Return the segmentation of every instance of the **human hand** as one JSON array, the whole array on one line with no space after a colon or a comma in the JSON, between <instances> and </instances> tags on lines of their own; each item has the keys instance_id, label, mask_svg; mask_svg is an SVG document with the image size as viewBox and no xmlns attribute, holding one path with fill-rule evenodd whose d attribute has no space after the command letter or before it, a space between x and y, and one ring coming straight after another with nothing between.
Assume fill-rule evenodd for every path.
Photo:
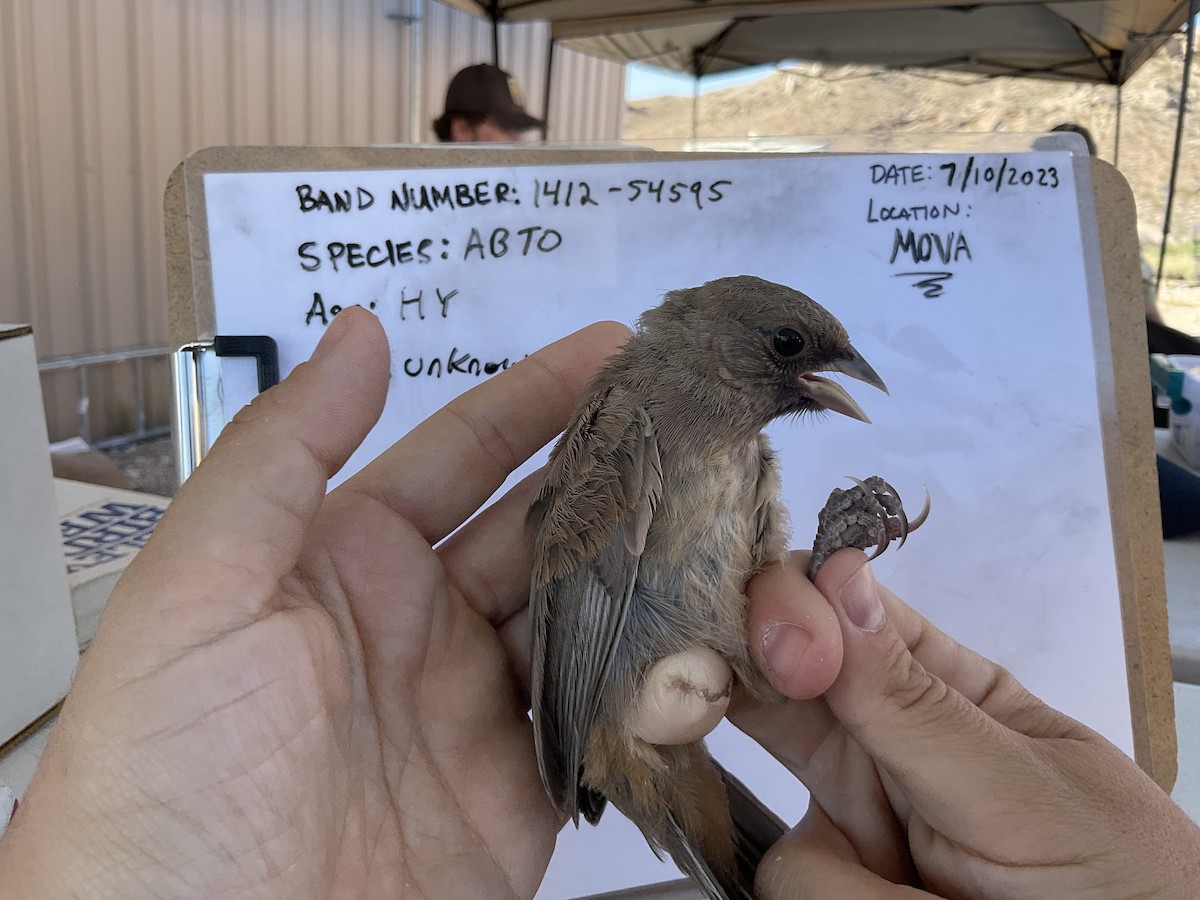
<instances>
[{"instance_id":1,"label":"human hand","mask_svg":"<svg viewBox=\"0 0 1200 900\"><path fill-rule=\"evenodd\" d=\"M755 888L762 900L809 898L1033 898L1194 897L1200 880L1200 829L1124 754L1099 735L1032 696L1007 671L951 640L875 581L861 552L846 550L831 557L812 584L805 577L805 553L751 581L749 629L752 650L777 691L795 699L779 707L736 698L730 717L795 773L811 792L810 811L763 859Z\"/></svg>"},{"instance_id":2,"label":"human hand","mask_svg":"<svg viewBox=\"0 0 1200 900\"><path fill-rule=\"evenodd\" d=\"M335 318L311 360L233 419L114 591L26 798L0 846L0 895L26 897L480 897L533 895L561 825L539 781L522 687L528 668L526 609L531 548L523 521L536 484L521 485L449 538L520 463L560 431L584 382L628 332L612 324L591 327L539 352L453 402L328 496L325 485L371 428L382 408L388 380L388 349L375 317L352 307Z\"/></svg>"}]
</instances>

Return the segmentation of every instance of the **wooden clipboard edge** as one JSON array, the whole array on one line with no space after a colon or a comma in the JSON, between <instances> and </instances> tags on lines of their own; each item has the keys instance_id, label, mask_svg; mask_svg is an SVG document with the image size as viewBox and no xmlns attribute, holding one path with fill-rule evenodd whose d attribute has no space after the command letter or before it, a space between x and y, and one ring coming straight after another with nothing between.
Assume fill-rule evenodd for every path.
<instances>
[{"instance_id":1,"label":"wooden clipboard edge","mask_svg":"<svg viewBox=\"0 0 1200 900\"><path fill-rule=\"evenodd\" d=\"M1107 472L1126 657L1135 761L1162 787L1169 791L1177 775L1177 755L1162 549L1152 424L1135 205L1130 189L1118 171L1102 161L1091 160L1091 181L1106 305L1091 305L1101 395L1114 400L1110 418L1104 418L1102 438ZM296 171L516 166L823 155L813 154L658 151L638 148L576 149L449 147L260 147L215 147L197 151L182 162L169 179L166 194L169 319L172 346L213 338L215 330L211 268L209 264L203 178L209 172Z\"/></svg>"},{"instance_id":2,"label":"wooden clipboard edge","mask_svg":"<svg viewBox=\"0 0 1200 900\"><path fill-rule=\"evenodd\" d=\"M1105 417L1103 435L1124 635L1136 762L1165 790L1171 791L1177 775L1177 749L1161 523L1158 495L1143 291L1134 199L1129 186L1117 169L1102 160L1091 160L1092 188L1106 303L1104 309L1092 304L1097 361L1111 360L1110 373L1097 366L1101 376L1112 378L1101 394L1116 401Z\"/></svg>"},{"instance_id":3,"label":"wooden clipboard edge","mask_svg":"<svg viewBox=\"0 0 1200 900\"><path fill-rule=\"evenodd\" d=\"M189 157L179 164L169 176L164 194L164 218L168 307L168 341L172 350L200 339L205 332L200 323L213 320L211 277L203 284L196 283L194 269L208 270L201 257L194 266L192 242L207 244L201 236L207 233L205 220L195 218L203 216L203 202L189 203ZM203 304L196 301L198 297L210 298L210 302Z\"/></svg>"}]
</instances>

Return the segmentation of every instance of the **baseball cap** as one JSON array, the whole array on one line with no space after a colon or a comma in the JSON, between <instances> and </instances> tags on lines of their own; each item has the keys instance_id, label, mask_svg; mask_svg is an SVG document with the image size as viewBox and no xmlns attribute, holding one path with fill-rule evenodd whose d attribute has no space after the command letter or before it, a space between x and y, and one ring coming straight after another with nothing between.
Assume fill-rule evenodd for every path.
<instances>
[{"instance_id":1,"label":"baseball cap","mask_svg":"<svg viewBox=\"0 0 1200 900\"><path fill-rule=\"evenodd\" d=\"M544 125L541 120L529 114L523 107L520 89L515 80L507 73L492 64L478 64L464 68L454 75L447 89L444 113L435 125L435 131L441 122L448 126L451 116L465 114L483 114L507 130L520 131Z\"/></svg>"}]
</instances>

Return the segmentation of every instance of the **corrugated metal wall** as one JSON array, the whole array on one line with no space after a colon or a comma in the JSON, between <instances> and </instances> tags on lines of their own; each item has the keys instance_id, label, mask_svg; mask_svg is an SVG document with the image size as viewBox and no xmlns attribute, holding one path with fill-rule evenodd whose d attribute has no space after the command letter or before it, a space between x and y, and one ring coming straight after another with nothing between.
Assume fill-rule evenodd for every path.
<instances>
[{"instance_id":1,"label":"corrugated metal wall","mask_svg":"<svg viewBox=\"0 0 1200 900\"><path fill-rule=\"evenodd\" d=\"M40 358L166 342L162 193L169 173L187 154L202 147L231 144L361 144L433 141L430 121L439 114L446 84L458 67L492 58L492 26L430 0L0 0L0 286L0 322L32 322ZM556 47L549 137L553 142L619 139L624 103L624 68ZM501 64L521 82L529 110L540 116L544 96L548 29L540 24L500 27ZM129 431L133 416L129 372L92 379L95 436ZM52 441L77 433L73 378L58 373L43 378ZM153 421L166 422L169 378L165 364L148 366Z\"/></svg>"}]
</instances>

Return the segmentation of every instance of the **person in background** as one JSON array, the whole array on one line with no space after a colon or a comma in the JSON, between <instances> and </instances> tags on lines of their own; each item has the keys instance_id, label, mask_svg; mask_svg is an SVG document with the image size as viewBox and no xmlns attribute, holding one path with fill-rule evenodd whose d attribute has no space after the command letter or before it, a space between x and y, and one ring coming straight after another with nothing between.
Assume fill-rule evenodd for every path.
<instances>
[{"instance_id":1,"label":"person in background","mask_svg":"<svg viewBox=\"0 0 1200 900\"><path fill-rule=\"evenodd\" d=\"M433 128L440 142L467 143L515 142L521 140L521 133L530 129L543 127L543 122L525 111L519 86L510 75L494 65L478 64L463 68L453 76L448 87L442 115L433 122Z\"/></svg>"},{"instance_id":2,"label":"person in background","mask_svg":"<svg viewBox=\"0 0 1200 900\"><path fill-rule=\"evenodd\" d=\"M1200 476L1158 453L1157 464L1163 538L1180 537L1200 530ZM1141 265L1148 348L1150 354L1177 354L1200 355L1200 339L1174 329L1164 324L1157 306L1156 271L1143 259ZM1091 156L1097 157L1097 145L1087 127L1071 122L1064 122L1052 128L1051 132L1074 132L1082 137ZM1168 426L1167 410L1154 403L1154 427L1163 428Z\"/></svg>"},{"instance_id":3,"label":"person in background","mask_svg":"<svg viewBox=\"0 0 1200 900\"><path fill-rule=\"evenodd\" d=\"M1164 538L1174 538L1200 531L1200 475L1158 453L1157 460L1161 516ZM1150 354L1200 356L1200 339L1166 325L1162 320L1157 308L1156 274L1153 268L1143 260L1143 284L1146 306L1147 343ZM1155 402L1153 411L1155 428L1168 428L1170 424L1168 409Z\"/></svg>"}]
</instances>

